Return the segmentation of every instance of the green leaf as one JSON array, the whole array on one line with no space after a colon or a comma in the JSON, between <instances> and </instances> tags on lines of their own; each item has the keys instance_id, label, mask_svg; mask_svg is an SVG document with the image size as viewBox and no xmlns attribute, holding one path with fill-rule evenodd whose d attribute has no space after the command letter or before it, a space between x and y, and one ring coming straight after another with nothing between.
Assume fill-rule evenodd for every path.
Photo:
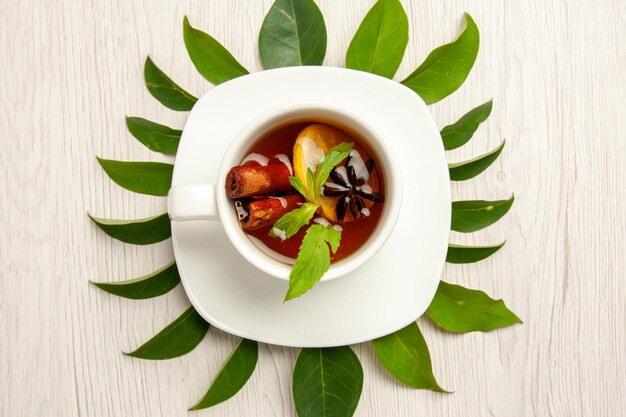
<instances>
[{"instance_id":1,"label":"green leaf","mask_svg":"<svg viewBox=\"0 0 626 417\"><path fill-rule=\"evenodd\" d=\"M287 213L275 222L274 226L270 231L270 236L274 237L278 236L275 231L283 231L285 235L280 237L283 239L288 239L294 235L311 220L319 206L317 204L309 203L302 204L302 206Z\"/></svg>"},{"instance_id":2,"label":"green leaf","mask_svg":"<svg viewBox=\"0 0 626 417\"><path fill-rule=\"evenodd\" d=\"M349 417L353 415L359 402L363 384L363 371L359 359L349 347L319 348L305 348L301 350L297 358L293 374L293 397L298 417L319 417L323 416L342 417Z\"/></svg>"},{"instance_id":3,"label":"green leaf","mask_svg":"<svg viewBox=\"0 0 626 417\"><path fill-rule=\"evenodd\" d=\"M468 233L482 229L496 222L506 214L514 203L514 196L507 200L489 201L478 200L456 201L452 203L452 220L451 229L458 232Z\"/></svg>"},{"instance_id":4,"label":"green leaf","mask_svg":"<svg viewBox=\"0 0 626 417\"><path fill-rule=\"evenodd\" d=\"M353 143L342 142L329 150L322 161L316 166L314 185L314 193L317 201L319 199L322 187L327 180L333 168L343 160L348 157L353 147Z\"/></svg>"},{"instance_id":5,"label":"green leaf","mask_svg":"<svg viewBox=\"0 0 626 417\"><path fill-rule=\"evenodd\" d=\"M309 190L309 194L313 196L313 201L317 201L317 195L315 192L315 180L314 175L311 169L312 168L307 168L306 177L306 182L307 182L306 186Z\"/></svg>"},{"instance_id":6,"label":"green leaf","mask_svg":"<svg viewBox=\"0 0 626 417\"><path fill-rule=\"evenodd\" d=\"M337 253L336 252L340 244L341 238L341 232L333 227L334 226L330 225L326 227L326 234L325 239L326 241L330 246L333 253Z\"/></svg>"},{"instance_id":7,"label":"green leaf","mask_svg":"<svg viewBox=\"0 0 626 417\"><path fill-rule=\"evenodd\" d=\"M327 43L327 35L323 15L313 0L276 0L266 16L259 35L259 47L261 58L265 67L269 69L282 67L308 65L321 65L324 59Z\"/></svg>"},{"instance_id":8,"label":"green leaf","mask_svg":"<svg viewBox=\"0 0 626 417\"><path fill-rule=\"evenodd\" d=\"M439 386L433 374L431 360L426 342L417 324L414 322L406 327L396 332L372 341L377 357L388 372L389 372L399 381L414 388L425 389L440 392L447 392Z\"/></svg>"},{"instance_id":9,"label":"green leaf","mask_svg":"<svg viewBox=\"0 0 626 417\"><path fill-rule=\"evenodd\" d=\"M139 193L157 196L166 196L170 188L173 171L173 165L164 163L154 162L136 162L111 160L100 158L96 158L107 174L115 183L128 190Z\"/></svg>"},{"instance_id":10,"label":"green leaf","mask_svg":"<svg viewBox=\"0 0 626 417\"><path fill-rule=\"evenodd\" d=\"M493 246L464 246L452 244L448 244L448 250L445 262L457 264L474 263L485 259L499 250L507 242L502 242L501 244Z\"/></svg>"},{"instance_id":11,"label":"green leaf","mask_svg":"<svg viewBox=\"0 0 626 417\"><path fill-rule=\"evenodd\" d=\"M180 111L190 111L197 100L197 98L190 94L175 83L164 73L156 66L148 55L145 63L144 70L144 78L147 87L152 96L165 106L173 110Z\"/></svg>"},{"instance_id":12,"label":"green leaf","mask_svg":"<svg viewBox=\"0 0 626 417\"><path fill-rule=\"evenodd\" d=\"M314 196L310 193L308 189L300 179L300 178L294 176L290 176L292 177L289 177L289 181L294 188L303 196L309 201L315 201Z\"/></svg>"},{"instance_id":13,"label":"green leaf","mask_svg":"<svg viewBox=\"0 0 626 417\"><path fill-rule=\"evenodd\" d=\"M171 232L170 221L167 213L138 220L117 220L98 218L88 214L91 220L102 230L109 236L126 243L141 245L153 244L164 240L171 237Z\"/></svg>"},{"instance_id":14,"label":"green leaf","mask_svg":"<svg viewBox=\"0 0 626 417\"><path fill-rule=\"evenodd\" d=\"M197 410L211 407L227 400L235 395L246 383L255 369L258 358L258 347L257 342L245 339L242 339L224 363L222 368L214 379L209 389L203 398L189 410Z\"/></svg>"},{"instance_id":15,"label":"green leaf","mask_svg":"<svg viewBox=\"0 0 626 417\"><path fill-rule=\"evenodd\" d=\"M137 300L156 297L165 294L174 288L180 281L180 277L175 262L172 262L163 268L156 271L148 275L133 279L117 282L95 282L91 281L94 285L106 292L126 298Z\"/></svg>"},{"instance_id":16,"label":"green leaf","mask_svg":"<svg viewBox=\"0 0 626 417\"><path fill-rule=\"evenodd\" d=\"M128 129L135 138L150 150L167 154L175 154L179 143L182 132L154 122L138 117L127 117L126 121Z\"/></svg>"},{"instance_id":17,"label":"green leaf","mask_svg":"<svg viewBox=\"0 0 626 417\"><path fill-rule=\"evenodd\" d=\"M455 163L450 163L448 166L451 180L456 181L462 181L470 179L478 175L488 168L499 156L505 144L504 140L502 144L495 149L476 158L466 161Z\"/></svg>"},{"instance_id":18,"label":"green leaf","mask_svg":"<svg viewBox=\"0 0 626 417\"><path fill-rule=\"evenodd\" d=\"M435 296L427 311L430 318L440 327L450 331L462 333L478 331L485 332L522 322L519 318L507 308L502 300L494 300L482 291L474 290L451 284L441 281Z\"/></svg>"},{"instance_id":19,"label":"green leaf","mask_svg":"<svg viewBox=\"0 0 626 417\"><path fill-rule=\"evenodd\" d=\"M341 236L341 232L333 228L333 225L325 226L320 224L316 224L309 227L301 244L297 258L290 274L289 284L289 288L285 297L285 301L301 296L314 286L326 272L330 265L330 250L327 244L330 244L334 254L338 248Z\"/></svg>"},{"instance_id":20,"label":"green leaf","mask_svg":"<svg viewBox=\"0 0 626 417\"><path fill-rule=\"evenodd\" d=\"M189 307L184 313L160 332L133 352L125 353L126 355L142 359L157 360L171 359L188 353L196 347L204 337L208 330L209 325L196 311L193 307Z\"/></svg>"},{"instance_id":21,"label":"green leaf","mask_svg":"<svg viewBox=\"0 0 626 417\"><path fill-rule=\"evenodd\" d=\"M184 42L191 60L198 71L205 79L216 85L249 73L231 54L229 51L216 40L208 34L191 26L187 17L185 15L183 25Z\"/></svg>"},{"instance_id":22,"label":"green leaf","mask_svg":"<svg viewBox=\"0 0 626 417\"><path fill-rule=\"evenodd\" d=\"M450 125L446 126L441 130L441 134L445 150L452 150L462 146L470 140L480 124L486 120L491 113L493 101L491 100L471 110L463 116L456 122Z\"/></svg>"},{"instance_id":23,"label":"green leaf","mask_svg":"<svg viewBox=\"0 0 626 417\"><path fill-rule=\"evenodd\" d=\"M439 47L432 51L420 66L401 83L412 89L428 104L434 103L446 97L456 90L463 84L474 64L479 48L479 30L470 15L465 13L466 28L456 40L452 42Z\"/></svg>"},{"instance_id":24,"label":"green leaf","mask_svg":"<svg viewBox=\"0 0 626 417\"><path fill-rule=\"evenodd\" d=\"M408 33L409 25L407 16L399 0L378 0L367 14L358 29L348 48L346 59L346 67L352 69L373 73L388 78L392 78L400 65L409 39Z\"/></svg>"}]
</instances>

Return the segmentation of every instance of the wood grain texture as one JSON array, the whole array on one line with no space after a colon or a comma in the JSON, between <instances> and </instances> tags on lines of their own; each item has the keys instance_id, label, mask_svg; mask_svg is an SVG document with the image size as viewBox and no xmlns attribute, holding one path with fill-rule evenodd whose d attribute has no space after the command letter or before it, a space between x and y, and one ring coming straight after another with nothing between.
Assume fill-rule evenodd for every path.
<instances>
[{"instance_id":1,"label":"wood grain texture","mask_svg":"<svg viewBox=\"0 0 626 417\"><path fill-rule=\"evenodd\" d=\"M626 52L626 7L622 0L503 1L499 0L403 1L411 23L409 48L396 78L407 76L432 49L457 35L466 10L481 28L482 42L477 64L459 92L431 107L440 127L450 123L475 106L494 97L494 111L469 145L449 153L451 161L466 159L496 146L506 136L507 144L500 159L480 177L453 185L454 199L501 199L515 192L516 202L510 213L495 225L474 234L452 234L455 243L486 244L509 240L503 251L477 265L447 265L444 279L502 297L525 323L487 334L453 335L436 329L426 318L420 320L440 384L456 393L445 395L412 390L395 383L375 360L370 343L354 347L364 366L365 384L356 416L626 416L625 376L626 372L626 197L626 139ZM213 328L198 348L182 358L157 363L132 359L119 353L136 347L180 314L189 305L181 288L155 300L133 301L111 296L88 285L88 279L115 280L145 275L173 259L169 241L141 248L111 240L89 222L85 212L112 218L140 218L164 212L165 199L131 194L108 180L94 157L171 161L142 147L125 129L124 115L140 116L180 129L186 116L163 108L144 89L141 70L147 54L180 85L196 96L212 88L194 69L182 45L182 19L185 14L220 41L252 72L261 69L256 43L259 29L272 0L99 1L0 0L0 127L3 149L0 153L0 227L3 233L0 244L0 415L5 416L182 416L200 398L237 340ZM210 410L189 413L205 416L292 416L291 373L297 350L261 345L258 366L249 384L233 399ZM349 41L373 0L317 1L327 20L329 44L325 65L342 66Z\"/></svg>"}]
</instances>

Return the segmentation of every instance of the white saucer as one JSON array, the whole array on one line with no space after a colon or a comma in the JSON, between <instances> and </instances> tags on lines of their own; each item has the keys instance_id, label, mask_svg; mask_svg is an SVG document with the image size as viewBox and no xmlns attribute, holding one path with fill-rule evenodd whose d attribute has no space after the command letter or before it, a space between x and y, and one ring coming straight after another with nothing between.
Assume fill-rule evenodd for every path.
<instances>
[{"instance_id":1,"label":"white saucer","mask_svg":"<svg viewBox=\"0 0 626 417\"><path fill-rule=\"evenodd\" d=\"M401 211L394 232L378 254L356 271L338 279L320 283L302 297L283 304L287 282L260 272L239 255L227 238L220 222L202 221L177 222L172 224L174 250L183 285L191 302L199 313L214 326L241 337L273 344L302 347L322 347L352 344L380 337L402 328L422 315L430 303L438 285L446 256L451 217L449 175L440 134L424 102L412 91L396 82L363 72L327 67L291 67L254 73L222 84L209 91L195 105L187 121L178 150L174 170L172 186L215 183L221 159L231 141L248 122L261 113L282 104L302 100L325 101L346 107L369 121L390 141L400 165L404 192Z\"/></svg>"}]
</instances>

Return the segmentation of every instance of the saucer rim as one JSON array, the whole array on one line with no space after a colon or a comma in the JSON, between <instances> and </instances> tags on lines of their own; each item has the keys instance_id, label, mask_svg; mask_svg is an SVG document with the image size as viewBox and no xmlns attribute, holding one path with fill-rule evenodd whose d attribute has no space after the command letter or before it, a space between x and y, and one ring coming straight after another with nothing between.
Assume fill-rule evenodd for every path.
<instances>
[{"instance_id":1,"label":"saucer rim","mask_svg":"<svg viewBox=\"0 0 626 417\"><path fill-rule=\"evenodd\" d=\"M325 347L340 346L365 342L390 334L413 322L423 315L433 299L445 265L445 250L442 260L439 264L437 282L431 294L427 296L428 302L424 304L423 308L415 309L419 313L414 317L379 331L368 333L358 337L351 337L345 340L335 341L321 341L317 343L301 343L296 341L290 342L279 338L265 337L261 335L252 335L247 332L236 329L211 315L199 300L199 294L195 294L189 286L185 271L184 263L178 262L181 258L179 244L179 237L174 224L172 224L172 241L182 284L191 303L201 316L211 324L220 329L234 335L264 343L292 347ZM275 76L280 77L290 73L307 72L333 73L351 73L355 76L362 77L374 77L380 81L386 82L395 89L402 89L409 93L421 108L430 123L441 138L433 118L424 101L416 94L398 82L371 74L342 68L326 67L289 67L263 71L246 75L242 77L256 77ZM447 187L446 200L448 211L448 225L446 233L446 242L450 234L451 212L450 182L443 143L439 141L440 154L446 164L445 174ZM201 97L193 108L191 113L212 97L214 92L225 88L238 80L236 79L217 86L210 90ZM180 170L180 164L175 163L172 186L186 185L178 182L177 169ZM249 123L250 118L241 122L242 127ZM181 144L184 142L186 125L181 138ZM390 236L395 233L396 227ZM191 120L191 114L187 120ZM339 105L343 104L333 103Z\"/></svg>"}]
</instances>

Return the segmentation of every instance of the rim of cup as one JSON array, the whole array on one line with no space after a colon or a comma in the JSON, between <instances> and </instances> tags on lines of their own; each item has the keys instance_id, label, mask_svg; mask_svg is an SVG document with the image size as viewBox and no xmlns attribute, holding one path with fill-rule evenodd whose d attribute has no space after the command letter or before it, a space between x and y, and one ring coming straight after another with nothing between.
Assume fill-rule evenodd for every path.
<instances>
[{"instance_id":1,"label":"rim of cup","mask_svg":"<svg viewBox=\"0 0 626 417\"><path fill-rule=\"evenodd\" d=\"M350 133L358 135L359 141L364 141L379 163L376 168L382 171L385 194L383 211L374 231L367 241L358 249L344 259L332 264L320 281L328 281L345 275L361 266L380 250L391 234L400 213L402 190L401 177L398 164L388 141L377 128L346 107L327 102L315 101L298 101L277 106L257 116L239 132L227 150L220 166L216 188L217 208L221 222L228 237L240 254L255 267L268 274L287 281L293 266L271 257L262 251L241 228L233 200L228 197L225 190L226 175L233 166L239 165L253 144L266 133L281 126L299 122L325 123Z\"/></svg>"}]
</instances>

